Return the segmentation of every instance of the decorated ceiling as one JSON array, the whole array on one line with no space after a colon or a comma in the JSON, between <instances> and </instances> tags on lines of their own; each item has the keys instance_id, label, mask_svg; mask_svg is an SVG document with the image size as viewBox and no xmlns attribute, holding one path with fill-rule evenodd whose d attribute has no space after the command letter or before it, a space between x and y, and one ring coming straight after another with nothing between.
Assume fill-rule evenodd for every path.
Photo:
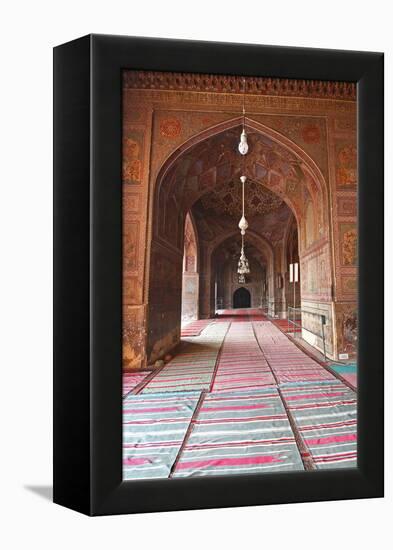
<instances>
[{"instance_id":1,"label":"decorated ceiling","mask_svg":"<svg viewBox=\"0 0 393 550\"><path fill-rule=\"evenodd\" d=\"M231 216L240 217L242 212L241 199L241 181L233 179L228 182L215 187L213 191L202 196L201 201L204 208L209 211L213 211L215 215L227 214ZM275 211L283 204L283 200L278 196L264 188L259 184L252 181L247 181L245 187L245 212L247 217L251 219L258 214L264 214Z\"/></svg>"},{"instance_id":2,"label":"decorated ceiling","mask_svg":"<svg viewBox=\"0 0 393 550\"><path fill-rule=\"evenodd\" d=\"M216 250L214 257L216 264L222 264L228 261L237 263L239 257L239 253L241 245L241 239L240 235L236 234L224 241ZM266 258L261 250L250 239L246 239L244 246L245 254L249 260L254 259L262 266L266 265Z\"/></svg>"},{"instance_id":3,"label":"decorated ceiling","mask_svg":"<svg viewBox=\"0 0 393 550\"><path fill-rule=\"evenodd\" d=\"M173 166L167 189L168 196L176 196L176 203L193 212L201 240L211 242L221 235L228 234L237 229L242 210L240 175L247 175L245 187L245 214L250 224L250 229L266 239L273 245L283 239L285 229L292 214L274 182L283 179L294 187L304 182L305 178L297 158L290 152L270 138L248 128L249 153L244 158L239 154L237 148L241 127L235 127L201 142L190 148ZM274 192L268 188L273 186Z\"/></svg>"},{"instance_id":4,"label":"decorated ceiling","mask_svg":"<svg viewBox=\"0 0 393 550\"><path fill-rule=\"evenodd\" d=\"M201 240L212 241L221 235L230 233L237 230L241 214L241 201L240 192L236 187L237 181L233 186L229 185L205 195L194 204L192 211ZM246 188L246 203L245 212L249 225L249 229L263 237L272 244L279 242L283 237L289 220L293 219L293 215L284 201L258 184L251 182L250 197Z\"/></svg>"},{"instance_id":5,"label":"decorated ceiling","mask_svg":"<svg viewBox=\"0 0 393 550\"><path fill-rule=\"evenodd\" d=\"M237 127L203 141L189 149L174 166L172 170L171 189L179 203L189 206L208 191L215 190L215 196L210 199L214 202L219 203L218 208L226 212L234 210L230 205L231 201L237 194L236 185L231 191L232 197L224 192L231 183L238 181L241 175L246 175L249 180L273 187L282 179L294 187L301 181L305 179L299 160L296 156L271 139L246 127L248 134L249 151L245 158L238 154L237 147L241 128ZM279 201L270 195L264 195L255 185L251 187L253 204L252 208L260 213L272 210L279 205Z\"/></svg>"}]
</instances>

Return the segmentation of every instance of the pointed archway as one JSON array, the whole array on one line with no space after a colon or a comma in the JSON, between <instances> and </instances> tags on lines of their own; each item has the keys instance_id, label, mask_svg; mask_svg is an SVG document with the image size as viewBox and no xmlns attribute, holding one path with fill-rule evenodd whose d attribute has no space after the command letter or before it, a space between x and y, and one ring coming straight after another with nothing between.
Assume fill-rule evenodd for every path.
<instances>
[{"instance_id":1,"label":"pointed archway","mask_svg":"<svg viewBox=\"0 0 393 550\"><path fill-rule=\"evenodd\" d=\"M242 309L251 307L251 295L249 290L244 287L239 287L233 294L233 308L235 309L242 308Z\"/></svg>"},{"instance_id":2,"label":"pointed archway","mask_svg":"<svg viewBox=\"0 0 393 550\"><path fill-rule=\"evenodd\" d=\"M199 252L197 232L191 212L187 212L185 223L184 238L183 274L182 277L182 301L181 316L182 322L186 322L198 319L199 315Z\"/></svg>"},{"instance_id":3,"label":"pointed archway","mask_svg":"<svg viewBox=\"0 0 393 550\"><path fill-rule=\"evenodd\" d=\"M236 148L241 127L241 119L235 119L218 125L193 137L176 149L163 165L156 180L151 207L151 244L147 257L149 268L149 292L147 319L147 354L151 361L160 356L178 343L180 338L181 305L184 239L184 227L186 215L197 201L212 189L231 180L238 180L241 174L247 175L248 180L264 187L284 201L293 213L298 229L300 262L302 273L301 301L308 307L318 307L320 302L331 302L331 252L328 216L328 196L324 178L315 163L295 144L275 131L249 119L246 120L250 149L246 158L242 161ZM204 295L209 308L214 302L214 281L209 270L211 250L200 251L200 294ZM282 285L281 262L275 258L269 292L274 294L273 307Z\"/></svg>"},{"instance_id":4,"label":"pointed archway","mask_svg":"<svg viewBox=\"0 0 393 550\"><path fill-rule=\"evenodd\" d=\"M238 282L237 263L241 244L239 231L237 230L226 234L220 235L212 242L207 252L209 270L204 278L200 295L200 313L205 317L212 317L217 309L227 309L233 307L233 292L242 285ZM250 290L251 298L251 307L262 308L266 304L274 304L274 252L270 243L263 237L251 230L247 230L246 254L250 262L251 272L246 279L247 286ZM212 286L211 281L217 281L218 303L214 301L214 297L205 290Z\"/></svg>"}]
</instances>

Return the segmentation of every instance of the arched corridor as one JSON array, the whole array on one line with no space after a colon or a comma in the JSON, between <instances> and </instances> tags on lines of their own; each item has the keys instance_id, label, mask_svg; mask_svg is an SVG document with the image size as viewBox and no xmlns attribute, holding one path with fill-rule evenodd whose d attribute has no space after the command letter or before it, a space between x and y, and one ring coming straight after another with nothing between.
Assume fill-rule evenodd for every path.
<instances>
[{"instance_id":1,"label":"arched corridor","mask_svg":"<svg viewBox=\"0 0 393 550\"><path fill-rule=\"evenodd\" d=\"M245 247L252 243L257 253L257 261L265 272L264 278L259 277L260 291L250 293L256 297L250 306L264 306L272 317L286 318L289 312L288 307L300 307L306 312L301 318L304 339L334 359L336 345L331 306L331 248L329 242L328 212L326 182L314 163L295 145L254 120L246 119L250 151L244 162L236 151L236 145L241 127L237 118L195 136L172 153L158 171L152 201L152 240L148 256L149 274L147 309L146 361L152 363L179 344L182 313L182 292L192 298L194 315L202 319L212 317L218 306L233 307L233 291L220 304L222 281L218 274L225 268L217 256L225 263L240 250L240 244L234 249L235 238L225 250L218 249L233 236L236 218L241 215L240 186L239 178L243 171L247 178L245 207L250 224ZM186 227L192 227L193 239L197 242L198 270L193 277L183 275L186 263L185 250L191 232ZM299 273L306 275L292 284L289 275L289 268L296 258ZM324 339L315 329L316 315L325 317ZM322 268L315 269L316 260Z\"/></svg>"}]
</instances>

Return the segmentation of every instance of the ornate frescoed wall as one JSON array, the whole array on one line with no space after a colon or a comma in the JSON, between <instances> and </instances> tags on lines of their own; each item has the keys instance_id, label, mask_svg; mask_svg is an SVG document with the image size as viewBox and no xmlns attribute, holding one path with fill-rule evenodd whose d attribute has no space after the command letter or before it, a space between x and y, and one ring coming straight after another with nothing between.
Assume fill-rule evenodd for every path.
<instances>
[{"instance_id":1,"label":"ornate frescoed wall","mask_svg":"<svg viewBox=\"0 0 393 550\"><path fill-rule=\"evenodd\" d=\"M146 267L145 256L146 233L148 225L148 213L147 209L148 189L146 182L149 176L149 158L151 147L151 127L150 123L152 112L140 105L135 105L131 108L125 107L123 111L123 174L122 183L123 205L123 369L130 370L141 367L146 361L146 290L144 286L144 279Z\"/></svg>"},{"instance_id":2,"label":"ornate frescoed wall","mask_svg":"<svg viewBox=\"0 0 393 550\"><path fill-rule=\"evenodd\" d=\"M264 198L256 194L249 228L268 243L271 259L266 268L266 278L273 314L284 315L287 305L288 266L283 243L289 215L294 215L298 229L302 308L326 313L330 356L356 352L356 179L356 93L354 84L253 78L247 78L245 100L250 149L242 165L236 151L242 112L242 78L235 77L125 71L123 82L123 126L124 368L133 369L152 361L177 344L180 330L185 218L190 209L194 215L200 248L198 270L199 318L213 314L215 296L212 257L217 241L234 227L224 216L235 217L236 193L226 193L226 186L237 183L241 171L245 171L250 183L271 194ZM203 209L211 215L198 217L199 205L204 202Z\"/></svg>"}]
</instances>

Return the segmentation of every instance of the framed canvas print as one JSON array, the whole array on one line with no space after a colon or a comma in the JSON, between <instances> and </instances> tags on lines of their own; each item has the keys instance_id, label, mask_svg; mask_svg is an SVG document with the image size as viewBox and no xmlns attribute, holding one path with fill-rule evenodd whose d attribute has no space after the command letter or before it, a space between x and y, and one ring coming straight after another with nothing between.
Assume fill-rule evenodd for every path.
<instances>
[{"instance_id":1,"label":"framed canvas print","mask_svg":"<svg viewBox=\"0 0 393 550\"><path fill-rule=\"evenodd\" d=\"M383 496L383 54L375 53L90 35L54 49L54 501L89 515L97 515Z\"/></svg>"}]
</instances>

